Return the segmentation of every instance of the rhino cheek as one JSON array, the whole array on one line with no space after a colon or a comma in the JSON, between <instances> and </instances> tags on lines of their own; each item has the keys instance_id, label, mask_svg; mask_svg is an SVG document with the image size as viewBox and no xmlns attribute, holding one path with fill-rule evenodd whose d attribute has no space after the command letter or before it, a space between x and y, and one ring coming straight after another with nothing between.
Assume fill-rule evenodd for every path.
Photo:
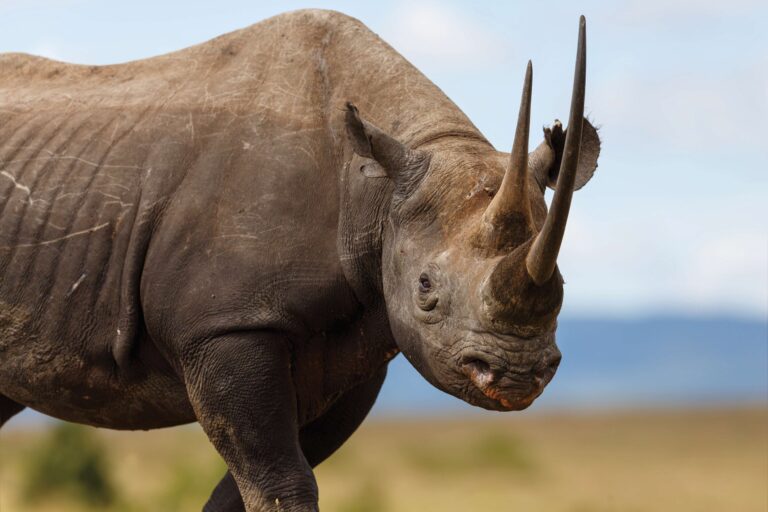
<instances>
[{"instance_id":1,"label":"rhino cheek","mask_svg":"<svg viewBox=\"0 0 768 512\"><path fill-rule=\"evenodd\" d=\"M449 350L441 345L427 329L414 323L404 321L391 315L390 320L391 329L399 349L414 368L431 384L441 390L464 399L464 397L458 396L455 390L458 389L464 379L451 357Z\"/></svg>"}]
</instances>

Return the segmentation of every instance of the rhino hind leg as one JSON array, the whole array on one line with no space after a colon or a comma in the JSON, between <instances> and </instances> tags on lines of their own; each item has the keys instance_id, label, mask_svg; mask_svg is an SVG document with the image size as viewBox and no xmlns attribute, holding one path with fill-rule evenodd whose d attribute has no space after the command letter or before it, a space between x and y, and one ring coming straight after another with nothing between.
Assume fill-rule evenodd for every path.
<instances>
[{"instance_id":1,"label":"rhino hind leg","mask_svg":"<svg viewBox=\"0 0 768 512\"><path fill-rule=\"evenodd\" d=\"M213 492L210 498L203 508L203 512L245 512L245 507L236 483L229 470L216 487Z\"/></svg>"},{"instance_id":2,"label":"rhino hind leg","mask_svg":"<svg viewBox=\"0 0 768 512\"><path fill-rule=\"evenodd\" d=\"M17 414L23 410L26 407L17 403L2 395L0 395L0 428L10 419Z\"/></svg>"},{"instance_id":3,"label":"rhino hind leg","mask_svg":"<svg viewBox=\"0 0 768 512\"><path fill-rule=\"evenodd\" d=\"M365 418L372 407L377 397L386 376L386 365L371 379L350 390L337 400L329 410L319 418L302 428L300 434L300 443L305 456L311 466L315 467L339 449L342 445L357 429Z\"/></svg>"}]
</instances>

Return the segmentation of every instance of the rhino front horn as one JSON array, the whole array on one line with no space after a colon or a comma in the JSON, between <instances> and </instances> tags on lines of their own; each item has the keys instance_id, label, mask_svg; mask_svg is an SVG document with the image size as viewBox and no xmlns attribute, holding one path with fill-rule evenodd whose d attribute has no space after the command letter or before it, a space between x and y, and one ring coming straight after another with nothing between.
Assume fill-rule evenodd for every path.
<instances>
[{"instance_id":1,"label":"rhino front horn","mask_svg":"<svg viewBox=\"0 0 768 512\"><path fill-rule=\"evenodd\" d=\"M580 153L585 94L586 56L586 20L582 15L580 19L579 35L569 122L557 184L550 209L541 230L536 237L526 258L527 271L534 283L540 285L548 281L553 274L568 218Z\"/></svg>"}]
</instances>

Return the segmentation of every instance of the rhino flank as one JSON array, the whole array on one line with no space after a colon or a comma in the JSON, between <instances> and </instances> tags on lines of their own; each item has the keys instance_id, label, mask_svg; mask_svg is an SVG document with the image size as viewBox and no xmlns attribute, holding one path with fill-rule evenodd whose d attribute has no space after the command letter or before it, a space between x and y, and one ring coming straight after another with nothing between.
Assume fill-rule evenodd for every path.
<instances>
[{"instance_id":1,"label":"rhino flank","mask_svg":"<svg viewBox=\"0 0 768 512\"><path fill-rule=\"evenodd\" d=\"M544 130L544 141L528 155L532 69L528 64L512 154L497 152L457 107L422 74L357 20L332 11L307 10L284 14L188 49L151 59L110 66L79 66L21 54L0 54L0 425L26 406L64 420L117 429L148 429L199 421L230 469L204 508L210 511L316 511L318 490L311 469L335 451L362 422L378 394L389 361L400 352L435 386L477 406L500 411L524 409L540 394L560 363L554 333L563 293L556 262L573 191L589 180L596 166L600 139L583 116L586 54L585 21L581 20L569 131L558 123ZM543 193L547 185L557 189L548 213Z\"/></svg>"}]
</instances>

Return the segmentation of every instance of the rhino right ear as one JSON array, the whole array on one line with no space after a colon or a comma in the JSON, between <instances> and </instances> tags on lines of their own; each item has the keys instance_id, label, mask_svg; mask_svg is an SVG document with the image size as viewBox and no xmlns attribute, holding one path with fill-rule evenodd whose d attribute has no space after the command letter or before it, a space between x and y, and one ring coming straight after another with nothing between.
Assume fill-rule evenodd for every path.
<instances>
[{"instance_id":1,"label":"rhino right ear","mask_svg":"<svg viewBox=\"0 0 768 512\"><path fill-rule=\"evenodd\" d=\"M424 154L412 150L371 123L361 118L357 108L351 103L347 103L345 121L347 133L355 153L362 157L372 159L380 165L380 169L367 166L364 170L365 175L369 177L390 177L400 189L402 184L413 182L414 172L421 167L420 163L424 161Z\"/></svg>"},{"instance_id":2,"label":"rhino right ear","mask_svg":"<svg viewBox=\"0 0 768 512\"><path fill-rule=\"evenodd\" d=\"M545 186L555 189L563 154L567 130L563 129L562 124L556 120L553 126L544 130L545 140L532 154L533 160L540 157L540 164L531 170L543 191ZM597 167L601 144L597 129L587 119L583 117L581 145L573 190L579 190L591 179Z\"/></svg>"}]
</instances>

